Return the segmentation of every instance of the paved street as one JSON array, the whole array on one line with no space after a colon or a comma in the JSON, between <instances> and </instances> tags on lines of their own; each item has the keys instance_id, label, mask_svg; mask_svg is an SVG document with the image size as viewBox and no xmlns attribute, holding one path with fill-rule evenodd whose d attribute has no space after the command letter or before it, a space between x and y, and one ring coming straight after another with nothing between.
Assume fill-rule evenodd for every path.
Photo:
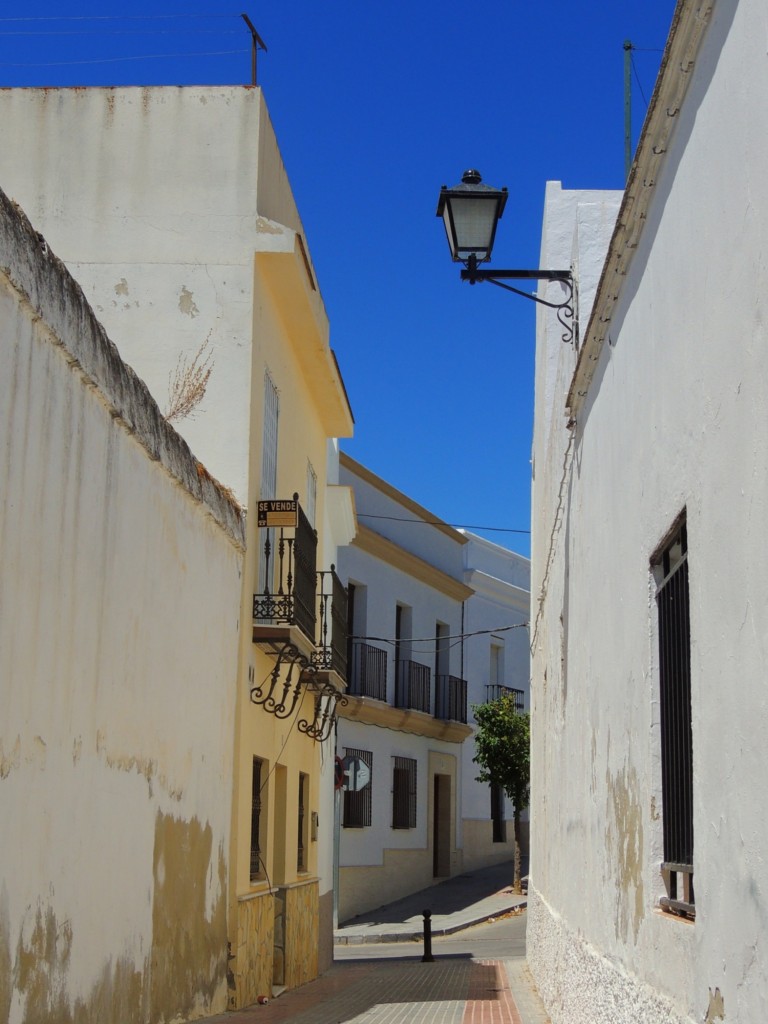
<instances>
[{"instance_id":1,"label":"paved street","mask_svg":"<svg viewBox=\"0 0 768 1024\"><path fill-rule=\"evenodd\" d=\"M208 1024L548 1024L548 1019L533 985L525 961L525 898L510 893L508 866L464 875L348 922L336 932L335 964L323 977L268 1003L208 1019ZM423 962L422 917L416 908L433 908L437 928L431 943L434 962ZM395 935L399 941L386 941Z\"/></svg>"}]
</instances>

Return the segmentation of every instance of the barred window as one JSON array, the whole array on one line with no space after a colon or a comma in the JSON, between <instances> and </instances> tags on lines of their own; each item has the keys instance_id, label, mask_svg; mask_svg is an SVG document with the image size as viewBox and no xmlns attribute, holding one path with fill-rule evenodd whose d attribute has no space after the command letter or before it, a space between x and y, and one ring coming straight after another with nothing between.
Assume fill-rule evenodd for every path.
<instances>
[{"instance_id":1,"label":"barred window","mask_svg":"<svg viewBox=\"0 0 768 1024\"><path fill-rule=\"evenodd\" d=\"M373 774L372 770L373 758L372 752L355 748L346 747L345 752L346 756L358 758L367 765L370 773L370 778L368 782L361 790L354 792L345 790L343 808L343 828L355 828L370 827L372 823L372 784Z\"/></svg>"},{"instance_id":2,"label":"barred window","mask_svg":"<svg viewBox=\"0 0 768 1024\"><path fill-rule=\"evenodd\" d=\"M662 818L664 859L662 870L668 895L660 901L664 908L689 917L695 917L693 881L693 768L687 527L684 519L652 565L657 581L656 598L658 613L659 650L660 724L662 787Z\"/></svg>"},{"instance_id":3,"label":"barred window","mask_svg":"<svg viewBox=\"0 0 768 1024\"><path fill-rule=\"evenodd\" d=\"M406 829L415 828L417 819L416 792L416 780L417 762L413 759L394 756L393 761L393 796L392 827L396 829Z\"/></svg>"},{"instance_id":4,"label":"barred window","mask_svg":"<svg viewBox=\"0 0 768 1024\"><path fill-rule=\"evenodd\" d=\"M261 804L262 770L263 762L254 756L252 770L252 798L251 821L250 852L250 879L254 881L264 877L263 867L261 857Z\"/></svg>"},{"instance_id":5,"label":"barred window","mask_svg":"<svg viewBox=\"0 0 768 1024\"><path fill-rule=\"evenodd\" d=\"M306 809L309 795L308 776L304 773L299 773L298 804L298 830L297 853L297 872L303 872L307 871L307 826L308 822Z\"/></svg>"}]
</instances>

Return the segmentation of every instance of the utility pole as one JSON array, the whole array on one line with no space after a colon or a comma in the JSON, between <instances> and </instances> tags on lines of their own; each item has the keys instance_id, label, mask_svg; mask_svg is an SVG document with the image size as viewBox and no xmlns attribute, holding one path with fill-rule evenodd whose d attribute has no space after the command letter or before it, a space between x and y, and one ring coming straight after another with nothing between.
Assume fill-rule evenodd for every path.
<instances>
[{"instance_id":1,"label":"utility pole","mask_svg":"<svg viewBox=\"0 0 768 1024\"><path fill-rule=\"evenodd\" d=\"M243 13L240 15L245 22L250 31L252 39L251 66L251 83L254 87L257 83L257 50L261 49L266 52L267 48L247 14Z\"/></svg>"},{"instance_id":2,"label":"utility pole","mask_svg":"<svg viewBox=\"0 0 768 1024\"><path fill-rule=\"evenodd\" d=\"M628 179L632 161L631 134L631 54L633 47L632 42L626 39L623 45L624 51L624 130L625 138L624 142L625 162L625 184Z\"/></svg>"}]
</instances>

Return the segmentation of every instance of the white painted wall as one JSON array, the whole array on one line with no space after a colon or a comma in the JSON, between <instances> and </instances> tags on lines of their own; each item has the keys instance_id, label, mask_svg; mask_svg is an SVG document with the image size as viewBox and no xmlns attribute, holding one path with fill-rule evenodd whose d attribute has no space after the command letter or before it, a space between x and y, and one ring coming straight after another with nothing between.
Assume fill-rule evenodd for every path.
<instances>
[{"instance_id":1,"label":"white painted wall","mask_svg":"<svg viewBox=\"0 0 768 1024\"><path fill-rule=\"evenodd\" d=\"M243 536L239 510L199 472L186 446L164 422L144 386L121 362L67 273L0 192L0 655L0 820L0 1018L12 1024L29 1019L69 1019L75 1009L114 1024L217 1011L226 1006L226 867L231 814L233 722ZM176 943L183 950L172 969L167 955Z\"/></svg>"},{"instance_id":2,"label":"white painted wall","mask_svg":"<svg viewBox=\"0 0 768 1024\"><path fill-rule=\"evenodd\" d=\"M644 164L658 144L651 134L640 154L634 195L652 187L647 217L624 277L591 385L578 408L573 434L566 429L565 376L549 377L548 339L539 328L535 437L533 594L543 602L534 632L532 865L528 939L529 963L554 1023L762 1020L768 986L768 916L766 912L768 825L761 811L768 723L764 684L767 572L761 553L768 500L768 385L764 305L768 224L766 112L751 100L768 89L765 43L768 15L758 0L720 0L698 51L689 49L688 88L657 175L649 177ZM685 923L659 912L661 834L656 615L649 559L683 507L687 509L690 565L696 922ZM678 39L688 38L703 14L694 3L679 5ZM667 83L681 74L678 53L668 64ZM667 101L658 103L660 120L669 117ZM631 202L622 213L633 228Z\"/></svg>"}]
</instances>

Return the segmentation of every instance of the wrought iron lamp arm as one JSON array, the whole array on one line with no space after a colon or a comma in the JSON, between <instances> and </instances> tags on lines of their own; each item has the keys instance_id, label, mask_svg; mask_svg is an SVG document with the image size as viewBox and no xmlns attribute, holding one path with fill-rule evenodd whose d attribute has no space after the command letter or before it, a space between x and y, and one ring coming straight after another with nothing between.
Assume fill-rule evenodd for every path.
<instances>
[{"instance_id":1,"label":"wrought iron lamp arm","mask_svg":"<svg viewBox=\"0 0 768 1024\"><path fill-rule=\"evenodd\" d=\"M475 260L471 256L466 269L461 271L461 279L469 281L473 285L479 281L487 281L506 290L558 311L558 320L565 331L562 337L563 342L572 342L574 338L574 280L571 270L543 270L539 269L529 270L479 269ZM558 281L568 286L568 293L562 302L551 302L540 297L536 294L516 288L506 283L509 280Z\"/></svg>"}]
</instances>

